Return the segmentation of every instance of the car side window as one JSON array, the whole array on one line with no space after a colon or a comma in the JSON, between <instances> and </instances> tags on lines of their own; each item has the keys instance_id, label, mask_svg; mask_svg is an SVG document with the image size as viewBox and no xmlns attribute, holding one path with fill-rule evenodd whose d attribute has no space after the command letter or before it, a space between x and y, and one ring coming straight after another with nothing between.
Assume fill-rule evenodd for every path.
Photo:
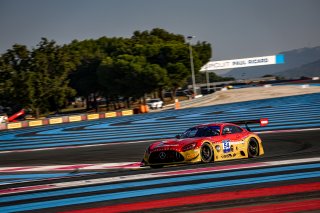
<instances>
[{"instance_id":1,"label":"car side window","mask_svg":"<svg viewBox=\"0 0 320 213\"><path fill-rule=\"evenodd\" d=\"M204 133L203 136L206 137L214 136L214 134L212 130L208 128L207 128Z\"/></svg>"},{"instance_id":2,"label":"car side window","mask_svg":"<svg viewBox=\"0 0 320 213\"><path fill-rule=\"evenodd\" d=\"M220 131L219 127L215 126L210 127L208 128L208 132L207 132L206 136L219 136L220 135Z\"/></svg>"},{"instance_id":3,"label":"car side window","mask_svg":"<svg viewBox=\"0 0 320 213\"><path fill-rule=\"evenodd\" d=\"M223 129L223 134L231 134L236 133L235 128L234 127L236 126L225 126Z\"/></svg>"},{"instance_id":4,"label":"car side window","mask_svg":"<svg viewBox=\"0 0 320 213\"><path fill-rule=\"evenodd\" d=\"M179 138L187 138L200 137L204 137L219 136L220 134L220 126L205 126L201 127L194 127L187 130L183 133L179 135Z\"/></svg>"},{"instance_id":5,"label":"car side window","mask_svg":"<svg viewBox=\"0 0 320 213\"><path fill-rule=\"evenodd\" d=\"M223 130L223 134L232 134L239 133L243 132L242 128L241 128L237 126L233 126L229 125L230 126L225 126Z\"/></svg>"},{"instance_id":6,"label":"car side window","mask_svg":"<svg viewBox=\"0 0 320 213\"><path fill-rule=\"evenodd\" d=\"M196 128L192 128L188 130L183 134L184 136L184 138L190 138L195 137L198 130Z\"/></svg>"},{"instance_id":7,"label":"car side window","mask_svg":"<svg viewBox=\"0 0 320 213\"><path fill-rule=\"evenodd\" d=\"M227 134L231 134L231 131L230 126L225 126L223 129L223 133L224 135Z\"/></svg>"},{"instance_id":8,"label":"car side window","mask_svg":"<svg viewBox=\"0 0 320 213\"><path fill-rule=\"evenodd\" d=\"M232 127L234 128L235 133L239 133L243 132L243 129L237 126Z\"/></svg>"}]
</instances>

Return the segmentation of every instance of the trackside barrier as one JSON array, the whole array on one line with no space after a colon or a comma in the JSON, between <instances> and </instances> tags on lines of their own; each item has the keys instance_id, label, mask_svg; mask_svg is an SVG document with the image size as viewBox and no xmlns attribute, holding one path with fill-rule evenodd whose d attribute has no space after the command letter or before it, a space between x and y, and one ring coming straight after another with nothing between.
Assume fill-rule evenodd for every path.
<instances>
[{"instance_id":1,"label":"trackside barrier","mask_svg":"<svg viewBox=\"0 0 320 213\"><path fill-rule=\"evenodd\" d=\"M69 116L68 119L69 122L72 122L81 121L81 116Z\"/></svg>"},{"instance_id":2,"label":"trackside barrier","mask_svg":"<svg viewBox=\"0 0 320 213\"><path fill-rule=\"evenodd\" d=\"M42 119L42 125L49 125L50 123L49 124L49 119Z\"/></svg>"},{"instance_id":3,"label":"trackside barrier","mask_svg":"<svg viewBox=\"0 0 320 213\"><path fill-rule=\"evenodd\" d=\"M28 126L30 126L30 127L43 125L43 121L41 120L31 120L33 121L29 121Z\"/></svg>"},{"instance_id":4,"label":"trackside barrier","mask_svg":"<svg viewBox=\"0 0 320 213\"><path fill-rule=\"evenodd\" d=\"M63 123L69 122L69 117L68 116L64 116L62 117Z\"/></svg>"},{"instance_id":5,"label":"trackside barrier","mask_svg":"<svg viewBox=\"0 0 320 213\"><path fill-rule=\"evenodd\" d=\"M49 124L58 124L63 123L63 121L62 117L59 117L55 118L50 118L49 120Z\"/></svg>"},{"instance_id":6,"label":"trackside barrier","mask_svg":"<svg viewBox=\"0 0 320 213\"><path fill-rule=\"evenodd\" d=\"M11 129L22 128L22 122L11 122L13 123L8 123L7 125L7 129Z\"/></svg>"},{"instance_id":7,"label":"trackside barrier","mask_svg":"<svg viewBox=\"0 0 320 213\"><path fill-rule=\"evenodd\" d=\"M107 112L109 113L105 113L105 118L117 117L117 113L115 112Z\"/></svg>"},{"instance_id":8,"label":"trackside barrier","mask_svg":"<svg viewBox=\"0 0 320 213\"><path fill-rule=\"evenodd\" d=\"M133 114L133 110L124 110L126 111L122 111L122 116L134 115Z\"/></svg>"},{"instance_id":9,"label":"trackside barrier","mask_svg":"<svg viewBox=\"0 0 320 213\"><path fill-rule=\"evenodd\" d=\"M145 105L140 105L140 113L146 113Z\"/></svg>"},{"instance_id":10,"label":"trackside barrier","mask_svg":"<svg viewBox=\"0 0 320 213\"><path fill-rule=\"evenodd\" d=\"M7 125L8 124L2 123L0 125L0 130L2 130L7 129Z\"/></svg>"},{"instance_id":11,"label":"trackside barrier","mask_svg":"<svg viewBox=\"0 0 320 213\"><path fill-rule=\"evenodd\" d=\"M29 126L29 122L27 121L22 121L22 127L28 127Z\"/></svg>"},{"instance_id":12,"label":"trackside barrier","mask_svg":"<svg viewBox=\"0 0 320 213\"><path fill-rule=\"evenodd\" d=\"M148 105L140 105L140 113L148 113L149 112L149 108Z\"/></svg>"},{"instance_id":13,"label":"trackside barrier","mask_svg":"<svg viewBox=\"0 0 320 213\"><path fill-rule=\"evenodd\" d=\"M0 130L12 129L16 129L26 127L31 127L47 125L58 124L62 123L75 122L88 120L92 120L116 117L134 115L133 110L126 110L122 111L112 112L102 113L98 113L88 114L76 115L57 117L51 118L47 118L34 120L30 120L18 122L2 123L0 123Z\"/></svg>"},{"instance_id":14,"label":"trackside barrier","mask_svg":"<svg viewBox=\"0 0 320 213\"><path fill-rule=\"evenodd\" d=\"M99 119L99 114L95 113L97 114L88 114L87 116L87 120L92 120Z\"/></svg>"},{"instance_id":15,"label":"trackside barrier","mask_svg":"<svg viewBox=\"0 0 320 213\"><path fill-rule=\"evenodd\" d=\"M180 104L179 99L175 99L175 110L181 109L180 108Z\"/></svg>"}]
</instances>

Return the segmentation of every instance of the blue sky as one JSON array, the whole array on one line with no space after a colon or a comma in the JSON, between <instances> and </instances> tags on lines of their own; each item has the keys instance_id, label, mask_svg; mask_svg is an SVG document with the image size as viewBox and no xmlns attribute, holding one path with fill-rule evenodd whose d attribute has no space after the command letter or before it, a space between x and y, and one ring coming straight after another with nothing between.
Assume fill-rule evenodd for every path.
<instances>
[{"instance_id":1,"label":"blue sky","mask_svg":"<svg viewBox=\"0 0 320 213\"><path fill-rule=\"evenodd\" d=\"M30 47L35 47L42 37L55 40L59 44L69 43L74 39L95 39L103 36L112 37L130 37L135 30L150 30L157 27L178 34L197 36L194 41L206 41L212 44L213 52L213 60L220 60L270 55L283 51L306 47L320 46L320 0L314 0L0 0L0 53L3 53L15 43L24 44Z\"/></svg>"}]
</instances>

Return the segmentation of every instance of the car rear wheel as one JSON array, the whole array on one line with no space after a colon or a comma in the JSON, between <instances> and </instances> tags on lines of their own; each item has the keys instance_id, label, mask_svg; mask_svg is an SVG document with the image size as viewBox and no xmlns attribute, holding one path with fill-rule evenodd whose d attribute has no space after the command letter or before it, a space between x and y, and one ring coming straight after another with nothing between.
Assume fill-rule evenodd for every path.
<instances>
[{"instance_id":1,"label":"car rear wheel","mask_svg":"<svg viewBox=\"0 0 320 213\"><path fill-rule=\"evenodd\" d=\"M213 151L211 147L208 143L204 143L206 144L203 144L200 150L201 160L203 163L207 163L211 161L212 161L213 157Z\"/></svg>"},{"instance_id":2,"label":"car rear wheel","mask_svg":"<svg viewBox=\"0 0 320 213\"><path fill-rule=\"evenodd\" d=\"M248 144L248 157L251 158L257 157L259 154L259 145L258 141L254 138L251 138Z\"/></svg>"}]
</instances>

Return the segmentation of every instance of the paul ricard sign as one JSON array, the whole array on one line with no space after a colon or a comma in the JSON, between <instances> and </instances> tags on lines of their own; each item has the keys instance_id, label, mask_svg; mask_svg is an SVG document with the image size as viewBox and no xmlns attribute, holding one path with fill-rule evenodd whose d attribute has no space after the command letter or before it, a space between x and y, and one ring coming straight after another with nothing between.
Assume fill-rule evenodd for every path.
<instances>
[{"instance_id":1,"label":"paul ricard sign","mask_svg":"<svg viewBox=\"0 0 320 213\"><path fill-rule=\"evenodd\" d=\"M215 61L211 61L204 65L200 70L200 72L211 71L221 70L226 69L230 69L246 67L257 66L269 65L276 64L283 64L284 62L284 55L280 54L278 55L266 56L249 58L237 59L229 60Z\"/></svg>"}]
</instances>

